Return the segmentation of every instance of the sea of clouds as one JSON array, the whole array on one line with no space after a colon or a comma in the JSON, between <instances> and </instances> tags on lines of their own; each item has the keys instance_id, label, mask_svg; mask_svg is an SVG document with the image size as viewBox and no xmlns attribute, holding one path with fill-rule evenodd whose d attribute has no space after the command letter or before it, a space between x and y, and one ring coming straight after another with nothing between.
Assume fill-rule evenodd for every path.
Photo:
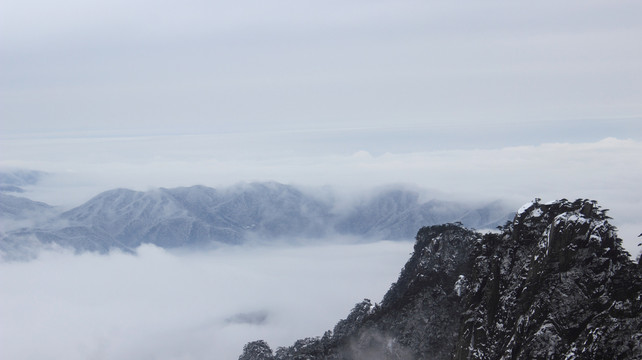
<instances>
[{"instance_id":1,"label":"sea of clouds","mask_svg":"<svg viewBox=\"0 0 642 360\"><path fill-rule=\"evenodd\" d=\"M275 181L314 191L330 186L337 200L349 199L377 186L402 183L429 190L435 197L468 201L501 199L516 209L536 197L545 200L586 198L597 200L601 206L608 208L628 251L635 256L639 252L637 235L642 231L642 193L638 184L642 174L642 141L637 138L639 124L629 120L627 127L632 138L608 138L570 142L548 142L526 145L506 145L508 137L492 138L489 132L478 132L479 136L489 136L474 143L472 133L465 133L471 138L461 139L451 131L434 134L427 129L365 129L301 132L247 132L192 135L91 137L69 135L33 137L9 137L3 139L2 169L20 168L47 171L50 175L36 185L27 187L23 196L66 208L77 206L103 191L119 187L143 190L159 187L189 186L199 184L218 188L246 181ZM470 142L462 148L442 146L440 137ZM541 138L546 131L558 131L558 127L548 128L538 126L531 129ZM566 138L574 129L560 127ZM516 143L525 142L523 133Z\"/></svg>"},{"instance_id":2,"label":"sea of clouds","mask_svg":"<svg viewBox=\"0 0 642 360\"><path fill-rule=\"evenodd\" d=\"M172 252L151 246L139 247L137 255L119 253L75 255L64 250L43 252L35 261L0 263L0 359L233 359L239 355L245 342L263 338L274 347L290 345L302 337L322 335L365 297L378 302L400 272L412 249L412 242L375 242L370 244L334 243L320 245L228 247L201 252ZM635 257L639 252L637 235L642 231L642 193L638 184L642 174L642 142L636 138L609 138L571 142L544 142L535 144L487 146L493 139L459 148L438 145L439 136L413 130L395 132L394 143L386 143L392 134L385 129L375 131L357 130L333 132L295 132L95 137L62 135L4 137L1 169L34 169L49 173L38 184L25 186L26 193L16 194L64 208L74 207L105 190L121 187L139 190L200 184L215 187L228 186L243 181L276 181L323 193L327 185L340 200L385 184L402 183L429 190L439 198L460 200L503 199L516 208L538 196L544 201L562 198L592 198L608 209L627 250Z\"/></svg>"},{"instance_id":3,"label":"sea of clouds","mask_svg":"<svg viewBox=\"0 0 642 360\"><path fill-rule=\"evenodd\" d=\"M0 263L0 359L158 359L235 359L242 351L243 345L251 340L264 339L273 347L290 345L299 338L321 335L349 313L350 309L366 297L378 302L396 278L412 250L413 242L392 242L380 241L366 244L338 243L324 245L227 247L197 252L172 252L150 245L141 246L136 255L115 252L108 255L88 253L78 255L62 250L45 251L34 261Z\"/></svg>"}]
</instances>

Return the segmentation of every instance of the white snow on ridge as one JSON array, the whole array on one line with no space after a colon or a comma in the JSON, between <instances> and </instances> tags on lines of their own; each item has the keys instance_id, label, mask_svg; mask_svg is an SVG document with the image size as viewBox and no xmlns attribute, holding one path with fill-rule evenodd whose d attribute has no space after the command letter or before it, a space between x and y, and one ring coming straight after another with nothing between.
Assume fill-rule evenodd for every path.
<instances>
[{"instance_id":1,"label":"white snow on ridge","mask_svg":"<svg viewBox=\"0 0 642 360\"><path fill-rule=\"evenodd\" d=\"M531 207L534 203L532 200L531 202L527 203L520 207L518 211L517 210L517 215L521 215L522 214Z\"/></svg>"}]
</instances>

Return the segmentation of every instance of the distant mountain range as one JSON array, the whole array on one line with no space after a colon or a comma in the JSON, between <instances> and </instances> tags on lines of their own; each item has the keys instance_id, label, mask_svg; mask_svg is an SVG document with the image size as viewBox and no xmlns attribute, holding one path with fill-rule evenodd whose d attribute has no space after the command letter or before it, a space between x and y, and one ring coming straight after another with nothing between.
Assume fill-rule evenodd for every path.
<instances>
[{"instance_id":1,"label":"distant mountain range","mask_svg":"<svg viewBox=\"0 0 642 360\"><path fill-rule=\"evenodd\" d=\"M0 249L6 257L24 244L31 246L36 243L54 244L82 251L94 251L105 252L111 249L132 250L144 242L167 248L200 246L215 243L236 244L256 240L263 241L298 238L316 239L344 235L374 239L412 239L416 229L426 225L459 222L471 228L494 228L507 222L514 215L499 200L478 206L472 206L462 202L439 200L422 201L419 192L398 187L385 189L369 197L363 197L339 208L333 196L313 196L292 186L273 182L244 184L218 190L203 186L182 187L169 189L162 188L143 192L124 189L117 189L104 192L81 205L68 211L52 214L56 210L46 204L7 194L1 194L0 216L5 224L0 242ZM15 221L32 220L28 226L14 226Z\"/></svg>"}]
</instances>

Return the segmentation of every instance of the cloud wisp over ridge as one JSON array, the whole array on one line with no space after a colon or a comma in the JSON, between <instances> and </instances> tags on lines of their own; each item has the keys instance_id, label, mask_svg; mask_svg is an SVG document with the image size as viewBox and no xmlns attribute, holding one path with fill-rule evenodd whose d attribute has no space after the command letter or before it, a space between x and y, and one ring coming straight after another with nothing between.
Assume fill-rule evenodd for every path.
<instances>
[{"instance_id":1,"label":"cloud wisp over ridge","mask_svg":"<svg viewBox=\"0 0 642 360\"><path fill-rule=\"evenodd\" d=\"M299 152L300 146L291 142L296 136L289 137L283 142L276 141L270 133L248 138L250 147L241 137L222 143L217 135L163 137L51 139L28 140L18 139L5 141L0 165L5 168L14 167L43 170L49 173L39 184L25 187L24 196L53 205L59 205L69 208L78 205L103 191L121 187L144 191L156 187L175 187L199 184L220 188L245 181L272 181L315 189L330 185L340 198L352 198L365 190L392 183L402 183L433 191L440 198L474 200L503 199L514 209L537 196L545 200L584 198L597 199L603 207L609 208L629 251L636 255L636 237L639 231L642 196L638 187L642 166L639 155L642 151L642 141L634 139L606 138L602 140L576 143L564 142L490 148L431 150L422 151L418 146L413 151L387 152L388 146L371 146L371 150L354 148L341 152L341 144L350 143L344 139L336 144L312 153ZM324 139L332 139L320 135L317 145Z\"/></svg>"}]
</instances>

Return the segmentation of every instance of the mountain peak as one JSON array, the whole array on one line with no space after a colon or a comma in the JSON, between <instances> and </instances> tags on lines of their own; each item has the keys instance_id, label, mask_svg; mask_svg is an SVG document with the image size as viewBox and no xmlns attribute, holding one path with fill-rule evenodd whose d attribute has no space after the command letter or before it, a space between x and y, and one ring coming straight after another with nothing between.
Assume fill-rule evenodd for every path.
<instances>
[{"instance_id":1,"label":"mountain peak","mask_svg":"<svg viewBox=\"0 0 642 360\"><path fill-rule=\"evenodd\" d=\"M640 268L630 260L606 214L593 200L579 199L572 202L564 199L544 204L537 199L519 210L512 221L503 226L500 233L481 234L456 224L425 227L419 230L413 254L380 304L372 305L368 301L357 304L347 318L322 337L300 340L291 347L281 348L272 356L261 359L369 359L600 359L604 358L637 359L642 358L642 276Z\"/></svg>"}]
</instances>

